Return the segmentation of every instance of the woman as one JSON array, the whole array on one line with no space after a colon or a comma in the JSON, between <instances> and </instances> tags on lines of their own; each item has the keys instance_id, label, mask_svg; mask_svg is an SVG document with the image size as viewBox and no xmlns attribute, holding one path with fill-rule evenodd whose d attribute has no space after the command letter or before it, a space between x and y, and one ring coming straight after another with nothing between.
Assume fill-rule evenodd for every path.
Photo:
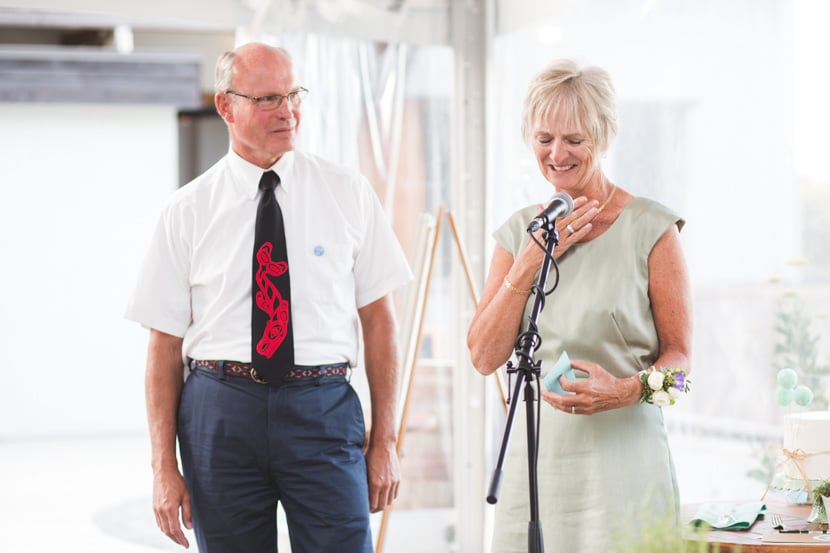
<instances>
[{"instance_id":1,"label":"woman","mask_svg":"<svg viewBox=\"0 0 830 553\"><path fill-rule=\"evenodd\" d=\"M561 238L553 254L561 271L558 287L548 298L538 322L542 343L535 355L544 376L564 351L569 355L577 380L559 379L565 395L542 390L539 450L539 509L546 552L608 552L623 532L635 531L640 520L676 523L678 506L677 487L661 409L640 399L649 395L638 374L652 366L682 368L687 374L690 368L691 324L689 280L678 236L684 221L657 202L631 195L604 175L599 163L617 132L614 90L606 71L564 60L552 64L531 82L525 101L521 131L534 152L540 171L555 189L574 197L574 212L555 221ZM518 333L524 330L536 296L531 295L545 252L525 234L528 223L537 215L540 206L530 206L516 212L493 234L497 241L482 298L469 329L468 344L475 368L484 375L494 372L511 357ZM493 553L527 551L529 511L525 417L515 417L496 516Z\"/></svg>"}]
</instances>

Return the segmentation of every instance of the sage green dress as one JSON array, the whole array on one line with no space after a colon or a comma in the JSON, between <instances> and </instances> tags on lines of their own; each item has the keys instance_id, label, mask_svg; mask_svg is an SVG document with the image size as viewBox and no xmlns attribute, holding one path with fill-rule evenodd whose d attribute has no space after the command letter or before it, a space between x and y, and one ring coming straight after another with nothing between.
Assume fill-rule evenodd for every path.
<instances>
[{"instance_id":1,"label":"sage green dress","mask_svg":"<svg viewBox=\"0 0 830 553\"><path fill-rule=\"evenodd\" d=\"M675 474L661 409L651 404L637 404L591 415L571 415L541 403L538 480L539 486L539 510L546 553L608 553L621 540L636 539L640 521L650 524L677 524L678 496ZM628 377L650 366L658 357L658 341L648 294L648 256L656 241L675 223L681 229L684 221L663 206L645 198L635 198L607 231L592 241L571 247L559 260L560 280L557 288L548 298L538 321L542 342L534 357L542 362L542 377L552 368L564 349L570 358L596 362L616 377ZM521 403L516 410L496 513L492 553L527 552L528 524L530 519L525 410ZM535 205L516 212L493 236L502 247L516 256L527 240L526 226L539 211ZM529 296L522 325L523 331L535 297ZM555 281L553 266L546 286L549 290Z\"/></svg>"}]
</instances>

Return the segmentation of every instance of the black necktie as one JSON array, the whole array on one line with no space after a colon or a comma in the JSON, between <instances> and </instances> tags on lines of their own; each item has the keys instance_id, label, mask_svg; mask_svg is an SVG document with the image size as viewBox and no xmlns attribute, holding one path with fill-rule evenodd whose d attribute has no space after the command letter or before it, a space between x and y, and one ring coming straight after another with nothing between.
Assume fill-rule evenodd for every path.
<instances>
[{"instance_id":1,"label":"black necktie","mask_svg":"<svg viewBox=\"0 0 830 553\"><path fill-rule=\"evenodd\" d=\"M259 185L261 193L256 216L253 261L252 304L252 361L258 377L272 384L279 384L294 364L294 352L290 300L290 290L289 271L283 217L274 191L281 181L275 171L266 171L262 176Z\"/></svg>"}]
</instances>

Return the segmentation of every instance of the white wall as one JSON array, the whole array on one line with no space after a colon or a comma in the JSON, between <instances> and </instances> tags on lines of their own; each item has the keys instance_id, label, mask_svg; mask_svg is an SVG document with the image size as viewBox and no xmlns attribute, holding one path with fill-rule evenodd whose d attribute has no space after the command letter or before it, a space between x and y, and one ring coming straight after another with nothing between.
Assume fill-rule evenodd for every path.
<instances>
[{"instance_id":1,"label":"white wall","mask_svg":"<svg viewBox=\"0 0 830 553\"><path fill-rule=\"evenodd\" d=\"M177 140L176 111L171 107L28 104L0 104L0 255L2 259L0 298L0 335L3 383L0 387L0 438L141 431L146 427L144 415L143 373L147 332L121 317L160 204L177 187Z\"/></svg>"}]
</instances>

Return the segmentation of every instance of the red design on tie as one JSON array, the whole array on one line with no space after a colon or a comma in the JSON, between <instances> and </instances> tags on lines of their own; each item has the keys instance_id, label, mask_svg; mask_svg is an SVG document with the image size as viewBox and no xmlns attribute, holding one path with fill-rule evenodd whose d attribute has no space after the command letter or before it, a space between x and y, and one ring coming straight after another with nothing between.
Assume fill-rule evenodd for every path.
<instances>
[{"instance_id":1,"label":"red design on tie","mask_svg":"<svg viewBox=\"0 0 830 553\"><path fill-rule=\"evenodd\" d=\"M270 359L282 343L287 334L289 318L289 303L282 296L270 278L282 275L288 271L288 262L274 262L271 257L273 245L269 242L264 242L257 252L256 256L258 267L255 277L258 289L255 296L256 306L270 317L263 334L256 346L257 353Z\"/></svg>"}]
</instances>

